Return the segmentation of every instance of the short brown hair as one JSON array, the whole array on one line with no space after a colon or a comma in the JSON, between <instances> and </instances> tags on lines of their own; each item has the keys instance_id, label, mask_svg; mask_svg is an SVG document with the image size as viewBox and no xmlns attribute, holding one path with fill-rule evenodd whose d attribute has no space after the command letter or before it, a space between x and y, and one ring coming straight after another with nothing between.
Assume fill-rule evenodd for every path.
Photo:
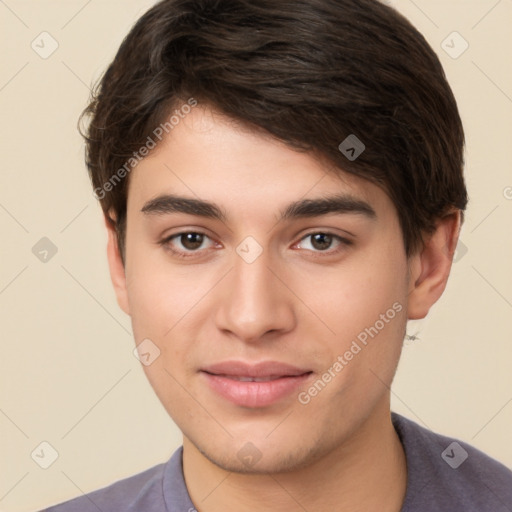
<instances>
[{"instance_id":1,"label":"short brown hair","mask_svg":"<svg viewBox=\"0 0 512 512\"><path fill-rule=\"evenodd\" d=\"M89 105L81 116L90 118L85 133L87 166L95 191L101 190L101 207L117 231L119 246L124 259L128 174L134 155L180 103L193 98L256 130L262 130L297 150L313 152L340 169L376 183L388 194L396 207L402 230L406 254L410 255L421 247L422 237L434 230L436 221L453 209L464 211L468 200L463 175L464 134L456 103L438 58L420 33L401 14L375 0L162 0L141 17L124 40L116 56L97 85ZM357 159L351 160L337 146L350 135L355 135L366 147ZM128 172L118 173L118 182L111 181L122 167Z\"/></svg>"}]
</instances>

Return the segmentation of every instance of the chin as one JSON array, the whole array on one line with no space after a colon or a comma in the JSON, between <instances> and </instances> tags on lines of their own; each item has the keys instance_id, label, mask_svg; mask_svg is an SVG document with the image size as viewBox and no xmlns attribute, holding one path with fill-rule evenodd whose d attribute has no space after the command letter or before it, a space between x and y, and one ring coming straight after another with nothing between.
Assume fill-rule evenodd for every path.
<instances>
[{"instance_id":1,"label":"chin","mask_svg":"<svg viewBox=\"0 0 512 512\"><path fill-rule=\"evenodd\" d=\"M241 474L263 475L284 473L291 472L304 468L312 464L322 456L320 447L314 445L310 448L295 446L289 448L272 446L264 447L260 450L252 442L246 442L239 450L233 451L231 446L228 450L204 449L198 447L199 451L213 464L226 471Z\"/></svg>"}]
</instances>

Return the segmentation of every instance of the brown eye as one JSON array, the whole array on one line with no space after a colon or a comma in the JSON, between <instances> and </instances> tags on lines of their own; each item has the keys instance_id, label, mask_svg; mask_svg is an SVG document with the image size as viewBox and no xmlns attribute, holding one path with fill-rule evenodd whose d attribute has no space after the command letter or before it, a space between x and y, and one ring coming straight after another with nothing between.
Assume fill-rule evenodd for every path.
<instances>
[{"instance_id":1,"label":"brown eye","mask_svg":"<svg viewBox=\"0 0 512 512\"><path fill-rule=\"evenodd\" d=\"M207 250L213 246L209 236L201 232L185 231L167 237L158 243L174 255L180 258L184 258L199 257L205 254Z\"/></svg>"},{"instance_id":2,"label":"brown eye","mask_svg":"<svg viewBox=\"0 0 512 512\"><path fill-rule=\"evenodd\" d=\"M188 250L195 250L199 248L202 244L204 239L204 235L197 233L192 232L190 233L184 233L178 236L183 247Z\"/></svg>"},{"instance_id":3,"label":"brown eye","mask_svg":"<svg viewBox=\"0 0 512 512\"><path fill-rule=\"evenodd\" d=\"M324 253L325 256L332 255L342 251L353 244L350 240L341 237L335 234L326 232L314 232L308 234L302 238L298 245L310 252L318 255Z\"/></svg>"},{"instance_id":4,"label":"brown eye","mask_svg":"<svg viewBox=\"0 0 512 512\"><path fill-rule=\"evenodd\" d=\"M321 251L328 249L332 245L333 238L331 235L323 233L317 233L311 235L311 245L315 248Z\"/></svg>"}]
</instances>

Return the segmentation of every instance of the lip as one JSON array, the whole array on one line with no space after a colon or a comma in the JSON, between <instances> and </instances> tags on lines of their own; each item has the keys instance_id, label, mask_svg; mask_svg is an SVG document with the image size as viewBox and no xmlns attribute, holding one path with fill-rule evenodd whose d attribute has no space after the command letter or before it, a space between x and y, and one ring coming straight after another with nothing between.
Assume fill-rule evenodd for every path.
<instances>
[{"instance_id":1,"label":"lip","mask_svg":"<svg viewBox=\"0 0 512 512\"><path fill-rule=\"evenodd\" d=\"M226 361L202 368L201 373L206 379L209 386L213 391L234 404L245 407L256 408L268 406L284 398L303 386L306 380L310 378L312 371L276 361L266 361L254 364L249 364L242 361ZM247 379L264 379L256 381L251 381Z\"/></svg>"}]
</instances>

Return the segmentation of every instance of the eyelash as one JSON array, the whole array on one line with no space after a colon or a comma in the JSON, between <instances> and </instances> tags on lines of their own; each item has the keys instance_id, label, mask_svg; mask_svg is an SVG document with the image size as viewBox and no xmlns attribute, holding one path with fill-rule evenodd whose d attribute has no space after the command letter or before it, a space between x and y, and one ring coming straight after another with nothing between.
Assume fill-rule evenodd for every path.
<instances>
[{"instance_id":1,"label":"eyelash","mask_svg":"<svg viewBox=\"0 0 512 512\"><path fill-rule=\"evenodd\" d=\"M189 251L184 251L178 250L172 247L171 242L174 239L187 234L195 234L210 238L207 234L199 231L183 231L172 235L161 240L159 244L179 258L184 259L195 257L201 252L201 250ZM337 249L321 251L319 250L313 251L306 249L316 255L326 255L331 256L342 251L344 247L352 246L353 242L352 241L330 232L326 231L314 231L305 235L300 239L299 243L305 239L314 235L320 234L329 236L338 241L340 244Z\"/></svg>"}]
</instances>

